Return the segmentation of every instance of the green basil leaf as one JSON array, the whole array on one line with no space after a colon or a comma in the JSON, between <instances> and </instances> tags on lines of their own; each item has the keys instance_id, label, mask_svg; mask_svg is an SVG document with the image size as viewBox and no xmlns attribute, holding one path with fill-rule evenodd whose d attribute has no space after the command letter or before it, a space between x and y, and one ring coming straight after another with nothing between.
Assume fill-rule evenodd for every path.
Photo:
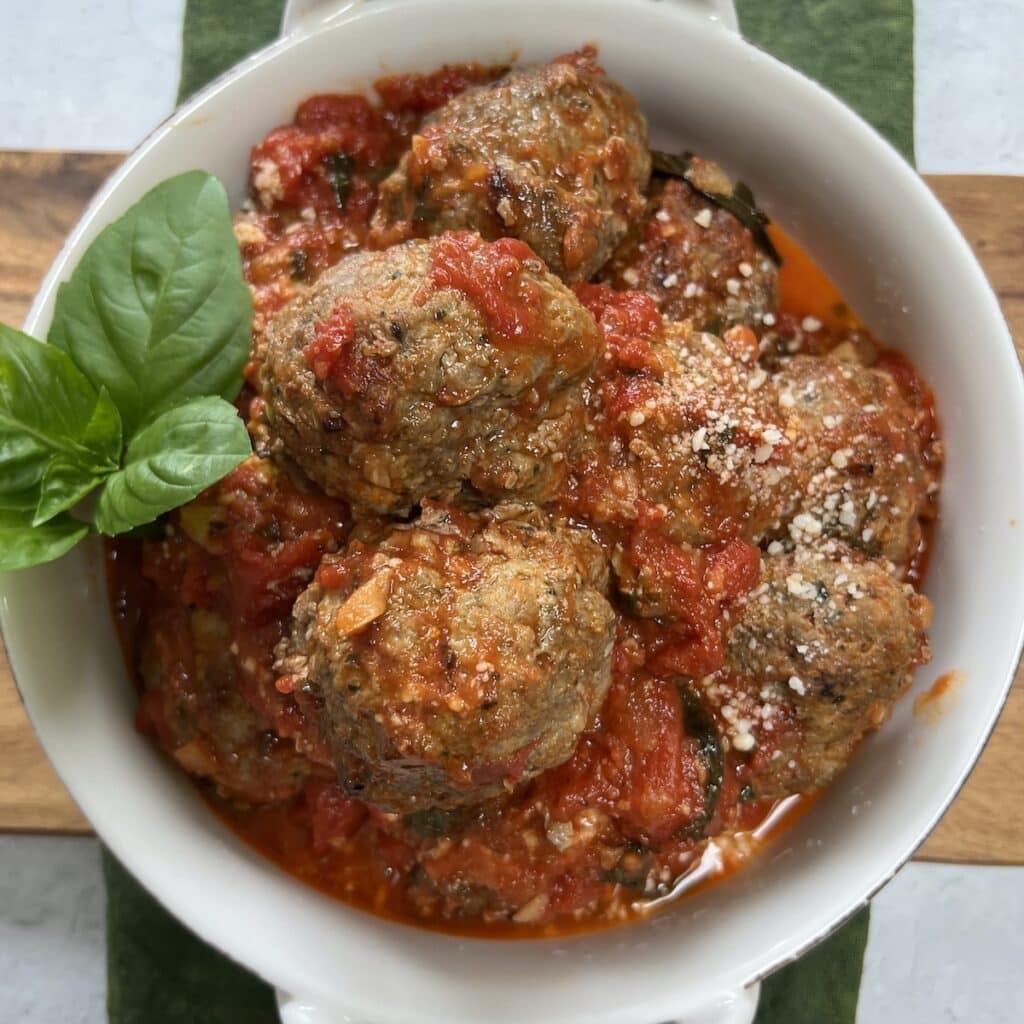
<instances>
[{"instance_id":1,"label":"green basil leaf","mask_svg":"<svg viewBox=\"0 0 1024 1024\"><path fill-rule=\"evenodd\" d=\"M331 185L337 208L343 210L353 185L353 176L355 168L355 160L353 156L343 152L339 152L327 156L323 162L327 179Z\"/></svg>"},{"instance_id":2,"label":"green basil leaf","mask_svg":"<svg viewBox=\"0 0 1024 1024\"><path fill-rule=\"evenodd\" d=\"M121 426L119 414L103 388L93 415L83 434L82 441L89 446L98 437L116 437L117 458L102 466L84 465L80 462L62 455L55 456L48 465L40 482L39 495L33 523L37 525L71 508L86 496L117 468L121 446Z\"/></svg>"},{"instance_id":3,"label":"green basil leaf","mask_svg":"<svg viewBox=\"0 0 1024 1024\"><path fill-rule=\"evenodd\" d=\"M101 483L106 474L97 474L62 456L57 456L50 461L46 468L40 486L34 514L32 521L34 525L42 524L77 504Z\"/></svg>"},{"instance_id":4,"label":"green basil leaf","mask_svg":"<svg viewBox=\"0 0 1024 1024\"><path fill-rule=\"evenodd\" d=\"M33 485L22 490L0 493L0 512L7 511L28 513L33 516L39 503L40 490L39 485Z\"/></svg>"},{"instance_id":5,"label":"green basil leaf","mask_svg":"<svg viewBox=\"0 0 1024 1024\"><path fill-rule=\"evenodd\" d=\"M717 809L723 785L724 760L721 737L713 719L701 699L698 691L691 681L679 679L677 683L682 701L686 736L697 741L698 745L697 753L704 763L705 804L702 812L692 821L676 833L677 838L700 838L704 837Z\"/></svg>"},{"instance_id":6,"label":"green basil leaf","mask_svg":"<svg viewBox=\"0 0 1024 1024\"><path fill-rule=\"evenodd\" d=\"M112 466L118 465L123 441L120 415L106 388L100 386L97 403L81 437L80 441L89 451L100 450L114 454Z\"/></svg>"},{"instance_id":7,"label":"green basil leaf","mask_svg":"<svg viewBox=\"0 0 1024 1024\"><path fill-rule=\"evenodd\" d=\"M238 393L251 342L252 297L245 282L226 195L217 178L195 170L163 182L100 233L70 277L59 289L49 341L69 355L97 390L105 386L121 415L126 439L164 410L200 395L218 395L230 400Z\"/></svg>"},{"instance_id":8,"label":"green basil leaf","mask_svg":"<svg viewBox=\"0 0 1024 1024\"><path fill-rule=\"evenodd\" d=\"M0 511L0 571L16 570L51 561L66 553L88 533L88 526L65 515L54 519L40 526L33 526L30 514L11 511Z\"/></svg>"},{"instance_id":9,"label":"green basil leaf","mask_svg":"<svg viewBox=\"0 0 1024 1024\"><path fill-rule=\"evenodd\" d=\"M128 445L123 469L108 478L101 493L94 518L97 529L107 535L117 534L152 521L162 514L185 503L216 482L251 454L251 444L244 424L233 406L220 397L196 398L165 412L139 431Z\"/></svg>"},{"instance_id":10,"label":"green basil leaf","mask_svg":"<svg viewBox=\"0 0 1024 1024\"><path fill-rule=\"evenodd\" d=\"M0 508L23 509L35 506L30 497L37 492L50 461L59 456L66 464L78 467L81 475L99 476L117 468L121 447L120 416L105 392L98 393L64 353L0 323Z\"/></svg>"}]
</instances>

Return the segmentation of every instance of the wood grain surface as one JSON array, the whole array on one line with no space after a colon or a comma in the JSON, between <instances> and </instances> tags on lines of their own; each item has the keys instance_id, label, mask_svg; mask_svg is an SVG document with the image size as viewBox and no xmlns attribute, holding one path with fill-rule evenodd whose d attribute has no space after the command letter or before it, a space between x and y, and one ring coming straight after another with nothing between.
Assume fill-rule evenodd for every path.
<instances>
[{"instance_id":1,"label":"wood grain surface","mask_svg":"<svg viewBox=\"0 0 1024 1024\"><path fill-rule=\"evenodd\" d=\"M118 154L0 153L0 320L10 324L21 323L39 282L86 202L121 159ZM1024 743L1024 675L1022 671L994 735L972 777L919 855L922 859L999 864L1024 864L1024 788L1015 783ZM934 176L927 179L975 249L998 292L1020 352L1024 356L1024 178L981 176ZM34 737L19 700L5 659L0 655L0 831L88 832L88 825L56 777Z\"/></svg>"}]
</instances>

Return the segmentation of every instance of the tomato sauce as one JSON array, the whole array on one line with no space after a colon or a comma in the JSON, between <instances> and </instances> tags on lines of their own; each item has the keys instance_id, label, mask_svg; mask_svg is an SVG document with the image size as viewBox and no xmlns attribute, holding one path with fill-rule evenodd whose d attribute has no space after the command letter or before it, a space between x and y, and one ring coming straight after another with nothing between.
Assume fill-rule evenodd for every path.
<instances>
[{"instance_id":1,"label":"tomato sauce","mask_svg":"<svg viewBox=\"0 0 1024 1024\"><path fill-rule=\"evenodd\" d=\"M616 571L642 579L662 596L666 614L655 620L621 612L610 691L599 718L566 763L535 778L514 795L467 812L419 812L402 821L346 796L337 784L328 751L311 723L316 707L273 672L274 648L288 628L293 601L314 576L326 589L343 585L354 562L320 558L344 544L350 527L348 509L254 458L196 501L171 515L162 540L118 539L108 545L108 577L116 623L133 673L140 662L139 636L147 617L172 604L211 613L226 623L244 701L267 725L267 757L280 741L293 741L305 764L290 797L263 804L222 798L211 783L198 783L214 811L244 840L285 871L331 896L396 920L481 937L558 936L617 924L669 906L684 891L727 877L813 801L813 796L774 802L753 799L745 783L746 761L713 737L717 728L677 677L702 677L722 667L728 608L758 583L760 552L724 517L715 542L694 548L677 544L661 531L662 509L643 506L636 522L602 528L600 540L621 560ZM255 296L254 355L246 376L255 383L263 327L270 316L346 253L366 244L378 183L397 161L421 117L469 86L493 80L505 69L457 64L428 75L396 75L378 82L379 106L357 96L319 95L302 103L292 123L275 129L251 151L252 202L236 224L246 274ZM498 343L513 345L536 328L540 296L522 266L536 257L524 243L509 238L490 243L460 232L436 245L429 284L462 291L479 307ZM575 291L600 324L614 369L600 385L612 430L649 398L646 382L659 365L651 340L663 330L654 302L642 294L583 283ZM779 335L795 336L808 317L820 321L822 348L863 329L831 282L786 234L773 226L771 239L783 257ZM348 396L372 382L373 366L355 365L350 357L353 326L349 309L341 302L319 326L305 356L317 377ZM929 391L906 359L866 340L919 414L922 439L935 437L934 407ZM165 702L148 692L140 707L139 726L170 749L175 727ZM737 361L752 359L760 342L749 328L734 328L724 339ZM926 568L928 532L910 576L919 585ZM573 515L588 504L587 494L568 494L562 510ZM190 700L202 717L208 697L199 686Z\"/></svg>"},{"instance_id":2,"label":"tomato sauce","mask_svg":"<svg viewBox=\"0 0 1024 1024\"><path fill-rule=\"evenodd\" d=\"M861 324L836 287L824 272L803 249L778 226L773 224L768 227L768 233L783 262L779 279L781 311L801 318L809 316L819 319L827 329L839 331L861 328Z\"/></svg>"},{"instance_id":3,"label":"tomato sauce","mask_svg":"<svg viewBox=\"0 0 1024 1024\"><path fill-rule=\"evenodd\" d=\"M964 682L964 673L958 670L951 670L939 676L929 689L918 695L914 700L913 709L915 715L922 717L931 724L936 724L956 703Z\"/></svg>"},{"instance_id":4,"label":"tomato sauce","mask_svg":"<svg viewBox=\"0 0 1024 1024\"><path fill-rule=\"evenodd\" d=\"M528 245L514 238L503 238L487 243L477 234L467 231L450 233L440 238L434 248L428 280L435 289L455 289L462 293L480 310L496 339L507 344L530 338L536 329L540 296L539 284L525 275L525 263L538 261Z\"/></svg>"},{"instance_id":5,"label":"tomato sauce","mask_svg":"<svg viewBox=\"0 0 1024 1024\"><path fill-rule=\"evenodd\" d=\"M661 316L653 299L642 292L616 292L609 286L584 283L575 287L576 294L582 303L594 316L602 330L610 357L623 369L635 371L657 369L658 361L650 341L663 333Z\"/></svg>"},{"instance_id":6,"label":"tomato sauce","mask_svg":"<svg viewBox=\"0 0 1024 1024\"><path fill-rule=\"evenodd\" d=\"M728 825L741 831L719 844L725 858L713 871L707 871L704 842L684 834L694 806L705 800L705 786L695 769L694 740L685 735L679 692L664 680L648 679L639 687L623 680L611 692L604 712L605 724L584 737L571 761L530 783L520 801L480 812L476 820L460 826L458 843L439 842L419 866L416 847L383 816L346 797L330 781L312 780L298 800L250 809L206 795L211 807L234 831L282 869L328 895L392 920L485 939L553 937L610 927L669 904L663 897L722 878L736 869L805 804L804 798L790 800L766 827L775 805L765 802L740 802L740 787L729 765L718 807L708 809L714 828ZM421 870L433 884L463 886L465 879L483 877L513 903L541 889L549 895L540 919L481 915L480 919L444 914L442 905L410 881ZM555 820L566 821L614 812L636 844L605 867L606 848L585 842L545 857L536 855L537 822L531 806L540 803ZM641 844L662 842L663 881L657 891L643 891L653 861ZM551 835L563 826L549 825Z\"/></svg>"},{"instance_id":7,"label":"tomato sauce","mask_svg":"<svg viewBox=\"0 0 1024 1024\"><path fill-rule=\"evenodd\" d=\"M507 66L486 66L475 63L445 65L430 74L411 73L388 76L375 82L375 90L381 98L384 108L395 115L409 115L420 117L442 106L450 100L472 86L486 84L499 78L508 70Z\"/></svg>"},{"instance_id":8,"label":"tomato sauce","mask_svg":"<svg viewBox=\"0 0 1024 1024\"><path fill-rule=\"evenodd\" d=\"M446 65L432 74L408 74L382 78L374 86L381 102L375 105L361 95L323 94L310 97L299 106L292 122L274 129L252 149L248 166L252 199L236 222L236 233L242 253L244 272L254 294L254 357L246 371L246 379L254 386L258 372L261 333L268 319L344 255L366 244L377 199L377 184L394 168L423 116L466 88L494 80L507 69L472 64Z\"/></svg>"}]
</instances>

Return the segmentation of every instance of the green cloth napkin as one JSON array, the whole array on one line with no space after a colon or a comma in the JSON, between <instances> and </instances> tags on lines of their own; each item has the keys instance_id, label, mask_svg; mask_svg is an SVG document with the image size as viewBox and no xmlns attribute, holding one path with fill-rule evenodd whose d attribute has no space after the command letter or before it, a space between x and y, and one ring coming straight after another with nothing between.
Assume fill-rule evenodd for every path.
<instances>
[{"instance_id":1,"label":"green cloth napkin","mask_svg":"<svg viewBox=\"0 0 1024 1024\"><path fill-rule=\"evenodd\" d=\"M821 83L847 103L886 137L910 162L914 162L914 10L912 0L735 0L743 35L753 43Z\"/></svg>"},{"instance_id":2,"label":"green cloth napkin","mask_svg":"<svg viewBox=\"0 0 1024 1024\"><path fill-rule=\"evenodd\" d=\"M272 991L266 984L197 938L161 907L106 850L102 859L107 890L108 1009L111 1024L277 1024ZM913 8L911 0L736 0L742 31L749 40L821 82L861 113L909 159L913 160ZM867 934L870 914L866 907L818 947L764 981L755 1024L854 1024ZM284 0L187 0L183 34L183 65L178 97L182 100L278 34Z\"/></svg>"}]
</instances>

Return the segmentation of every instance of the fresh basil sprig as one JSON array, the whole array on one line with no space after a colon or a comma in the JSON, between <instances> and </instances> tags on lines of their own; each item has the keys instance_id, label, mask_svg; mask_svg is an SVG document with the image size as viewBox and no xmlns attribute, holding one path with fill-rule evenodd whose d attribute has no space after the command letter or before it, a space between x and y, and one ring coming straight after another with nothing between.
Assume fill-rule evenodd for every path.
<instances>
[{"instance_id":1,"label":"fresh basil sprig","mask_svg":"<svg viewBox=\"0 0 1024 1024\"><path fill-rule=\"evenodd\" d=\"M58 558L88 533L91 525L67 513L98 487L91 526L109 536L148 523L212 485L252 452L247 432L233 405L250 347L252 308L224 189L214 177L196 170L161 183L97 236L68 280L59 289L47 345L0 323L0 571L21 568Z\"/></svg>"},{"instance_id":2,"label":"fresh basil sprig","mask_svg":"<svg viewBox=\"0 0 1024 1024\"><path fill-rule=\"evenodd\" d=\"M24 568L54 560L67 552L89 533L88 525L65 514L57 517L41 525L32 527L31 516L16 512L0 511L0 565L5 571Z\"/></svg>"}]
</instances>

